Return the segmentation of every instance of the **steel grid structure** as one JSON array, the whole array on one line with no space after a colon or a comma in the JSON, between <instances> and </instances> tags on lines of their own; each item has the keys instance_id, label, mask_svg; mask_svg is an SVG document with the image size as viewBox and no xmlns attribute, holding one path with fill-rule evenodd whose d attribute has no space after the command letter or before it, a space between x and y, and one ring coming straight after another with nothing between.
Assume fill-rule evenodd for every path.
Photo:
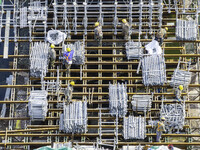
<instances>
[{"instance_id":1,"label":"steel grid structure","mask_svg":"<svg viewBox=\"0 0 200 150\"><path fill-rule=\"evenodd\" d=\"M138 142L123 141L117 137L122 137L121 130L115 128L122 128L123 124L120 119L117 125L113 125L117 116L113 117L109 115L98 117L101 109L103 114L109 112L108 102L109 95L108 91L109 81L114 84L127 82L127 103L130 107L126 110L131 114L134 112L130 109L131 99L133 95L149 94L154 91L151 111L147 114L146 119L158 120L160 116L158 112L161 107L160 95L170 99L174 96L173 92L167 90L173 90L167 83L162 86L146 87L142 84L142 76L140 71L137 76L136 69L139 61L126 59L124 43L129 41L122 40L121 27L121 20L126 18L133 29L129 32L134 42L140 42L144 45L151 41L150 35L154 35L157 30L161 27L168 27L170 31L166 34L175 38L175 25L177 18L181 18L184 14L193 16L198 15L196 0L191 7L186 6L185 1L179 1L145 0L135 1L117 0L109 1L105 0L97 1L84 0L84 1L75 0L71 1L66 0L62 2L58 0L51 1L46 0L36 1L28 1L28 4L18 0L11 0L11 2L2 0L0 18L1 39L5 46L5 54L7 53L7 44L15 43L15 48L14 55L8 51L8 58L13 58L13 69L0 68L0 72L12 72L13 76L13 81L12 85L1 85L0 88L11 87L11 98L0 103L8 105L5 118L0 118L1 121L9 122L7 130L1 130L0 136L5 138L5 142L0 142L0 146L5 146L10 149L20 145L22 149L29 149L45 145L51 145L52 142L64 142L73 141L73 145L92 145L97 142L96 137L100 138L98 130L105 128L105 130L112 127L117 132L109 133L102 133L102 139L111 139L110 137L116 136L115 147L120 148L125 145L138 145ZM19 117L15 115L18 104L28 103L27 99L23 100L17 99L15 95L17 90L23 88L27 89L27 96L29 96L32 87L39 89L41 88L40 78L31 78L26 85L16 82L16 76L22 72L29 72L29 69L20 68L18 60L28 58L29 54L20 54L21 46L26 42L30 45L27 51L29 51L33 42L46 42L47 32L52 29L59 30L67 35L65 41L55 47L57 56L54 68L48 70L46 77L42 82L52 82L56 83L59 76L59 88L61 89L68 86L70 80L75 80L74 92L72 101L84 101L90 96L89 88L94 88L93 97L93 103L88 105L87 113L88 115L88 133L82 134L71 134L59 133L59 119L63 109L57 105L64 102L60 98L64 95L61 91L58 96L56 92L48 92L48 110L46 120L38 129L35 129L33 124L27 123L26 127L21 126L21 130L14 130L17 120L30 120L30 117ZM147 126L147 139L139 141L141 145L151 144L152 145L164 145L173 144L182 148L191 148L189 146L200 145L200 142L192 142L190 137L199 137L199 134L190 134L191 125L189 120L200 119L200 117L189 114L189 103L199 104L200 100L194 101L188 96L188 92L181 93L187 97L185 102L187 110L186 113L186 124L182 134L162 134L166 137L162 143L154 142L150 143L155 135L151 130L151 126ZM191 42L198 48L199 40L188 41L178 41L174 39L165 39L163 47L164 48L167 79L171 79L171 74L178 63L179 56L185 61L190 57L193 64L198 62L200 55L195 49L193 54L186 54L185 43ZM77 65L72 65L69 74L66 73L67 69L63 68L62 63L59 59L62 51L62 44L69 45L79 40L85 44L85 61L82 69L77 69ZM103 30L104 38L100 47L96 46L93 39L93 25L98 19L103 25ZM185 137L188 142L176 142L166 141L171 137ZM198 82L189 84L188 90L195 88L199 88L199 80ZM31 19L30 17L33 10L41 19ZM199 76L199 67L189 70ZM99 126L100 120L103 122L112 122L112 124L104 125ZM9 36L4 36L4 32L9 29L12 34ZM22 30L26 30L29 35L22 35ZM16 141L15 137L22 137L23 140ZM106 145L113 145L113 142L106 141ZM185 64L180 63L181 68L186 69ZM176 103L169 100L163 103ZM57 66L59 66L59 72L57 72ZM176 46L171 45L176 42ZM0 55L1 60L4 55ZM82 71L82 81L80 75ZM10 10L11 16L8 15ZM172 25L166 24L170 22ZM174 18L175 13L177 17Z\"/></svg>"}]
</instances>

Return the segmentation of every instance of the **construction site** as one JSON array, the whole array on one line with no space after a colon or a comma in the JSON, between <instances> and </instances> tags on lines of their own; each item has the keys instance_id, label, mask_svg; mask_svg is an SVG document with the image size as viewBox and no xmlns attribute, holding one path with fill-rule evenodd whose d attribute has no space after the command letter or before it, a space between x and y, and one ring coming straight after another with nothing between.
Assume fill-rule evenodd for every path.
<instances>
[{"instance_id":1,"label":"construction site","mask_svg":"<svg viewBox=\"0 0 200 150\"><path fill-rule=\"evenodd\" d=\"M199 26L200 0L0 0L0 84L0 149L39 150L140 150L200 150L200 49Z\"/></svg>"}]
</instances>

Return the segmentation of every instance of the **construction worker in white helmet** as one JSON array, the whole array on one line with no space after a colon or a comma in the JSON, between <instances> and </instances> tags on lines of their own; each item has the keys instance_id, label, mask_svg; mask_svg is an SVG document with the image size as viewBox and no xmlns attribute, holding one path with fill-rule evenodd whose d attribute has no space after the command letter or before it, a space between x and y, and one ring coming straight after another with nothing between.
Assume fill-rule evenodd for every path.
<instances>
[{"instance_id":1,"label":"construction worker in white helmet","mask_svg":"<svg viewBox=\"0 0 200 150\"><path fill-rule=\"evenodd\" d=\"M176 97L176 98L180 103L182 101L181 96L183 89L183 85L179 85L178 87L175 87L175 89L174 93Z\"/></svg>"},{"instance_id":2,"label":"construction worker in white helmet","mask_svg":"<svg viewBox=\"0 0 200 150\"><path fill-rule=\"evenodd\" d=\"M49 59L50 67L53 67L56 59L56 53L54 47L55 49L55 45L53 44L51 44L50 47L48 54Z\"/></svg>"},{"instance_id":3,"label":"construction worker in white helmet","mask_svg":"<svg viewBox=\"0 0 200 150\"><path fill-rule=\"evenodd\" d=\"M161 137L163 132L166 132L165 127L164 120L165 122L165 117L161 117L161 121L158 121L156 125L156 136L157 134L156 138L156 142L160 142Z\"/></svg>"},{"instance_id":4,"label":"construction worker in white helmet","mask_svg":"<svg viewBox=\"0 0 200 150\"><path fill-rule=\"evenodd\" d=\"M94 39L98 42L98 46L100 46L101 45L103 36L102 27L99 22L96 22L95 24L94 35Z\"/></svg>"},{"instance_id":5,"label":"construction worker in white helmet","mask_svg":"<svg viewBox=\"0 0 200 150\"><path fill-rule=\"evenodd\" d=\"M163 41L168 30L168 28L166 27L164 28L162 28L156 33L155 40L159 42L160 46L162 46L163 42Z\"/></svg>"},{"instance_id":6,"label":"construction worker in white helmet","mask_svg":"<svg viewBox=\"0 0 200 150\"><path fill-rule=\"evenodd\" d=\"M129 40L130 38L129 34L130 28L130 26L126 19L122 19L122 35L123 35L125 40Z\"/></svg>"}]
</instances>

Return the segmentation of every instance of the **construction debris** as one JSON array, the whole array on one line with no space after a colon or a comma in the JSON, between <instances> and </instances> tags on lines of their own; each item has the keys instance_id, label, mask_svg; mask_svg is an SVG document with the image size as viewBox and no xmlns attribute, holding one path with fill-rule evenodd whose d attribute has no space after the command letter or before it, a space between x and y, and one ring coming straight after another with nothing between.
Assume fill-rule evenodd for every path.
<instances>
[{"instance_id":1,"label":"construction debris","mask_svg":"<svg viewBox=\"0 0 200 150\"><path fill-rule=\"evenodd\" d=\"M183 20L177 19L176 22L176 39L179 40L184 40L193 41L197 39L197 31L198 27L197 22L196 20Z\"/></svg>"},{"instance_id":2,"label":"construction debris","mask_svg":"<svg viewBox=\"0 0 200 150\"><path fill-rule=\"evenodd\" d=\"M146 119L144 117L138 116L140 117L129 116L128 118L124 117L123 131L123 135L124 139L144 139L146 136Z\"/></svg>"},{"instance_id":3,"label":"construction debris","mask_svg":"<svg viewBox=\"0 0 200 150\"><path fill-rule=\"evenodd\" d=\"M165 117L166 121L165 119L165 126L166 130L170 131L176 129L182 129L185 123L185 103L179 104L178 103L174 104L165 104L164 106L163 102L161 106L160 115L161 117Z\"/></svg>"},{"instance_id":4,"label":"construction debris","mask_svg":"<svg viewBox=\"0 0 200 150\"><path fill-rule=\"evenodd\" d=\"M109 103L110 113L114 114L115 115L119 115L117 116L122 117L126 115L127 111L127 101L128 99L126 83L125 86L122 82L122 84L118 83L117 85L113 84L115 85L109 84Z\"/></svg>"},{"instance_id":5,"label":"construction debris","mask_svg":"<svg viewBox=\"0 0 200 150\"><path fill-rule=\"evenodd\" d=\"M43 42L37 42L33 44L32 43L32 47L30 51L30 75L33 77L41 77L41 78L45 77L48 69L48 57L49 45Z\"/></svg>"},{"instance_id":6,"label":"construction debris","mask_svg":"<svg viewBox=\"0 0 200 150\"><path fill-rule=\"evenodd\" d=\"M157 55L153 54L155 55L147 55L143 57L142 57L141 61L142 67L142 71L143 83L145 86L149 86L162 85L166 82L166 69L165 60L163 55Z\"/></svg>"},{"instance_id":7,"label":"construction debris","mask_svg":"<svg viewBox=\"0 0 200 150\"><path fill-rule=\"evenodd\" d=\"M153 95L133 95L132 98L132 103L131 101L133 111L145 111L143 112L149 111L151 110L151 106L153 97Z\"/></svg>"},{"instance_id":8,"label":"construction debris","mask_svg":"<svg viewBox=\"0 0 200 150\"><path fill-rule=\"evenodd\" d=\"M83 133L87 132L87 102L86 102L76 101L78 102L73 102L67 105L64 105L64 109L63 107L64 113L60 115L60 117L59 130L64 132L67 133Z\"/></svg>"},{"instance_id":9,"label":"construction debris","mask_svg":"<svg viewBox=\"0 0 200 150\"><path fill-rule=\"evenodd\" d=\"M142 45L141 47L141 42L136 42L130 41L125 44L126 51L126 55L128 60L133 59L138 59L142 56L143 52Z\"/></svg>"},{"instance_id":10,"label":"construction debris","mask_svg":"<svg viewBox=\"0 0 200 150\"><path fill-rule=\"evenodd\" d=\"M44 121L46 117L47 113L47 108L48 104L47 97L48 94L47 91L41 90L34 90L36 91L31 91L30 94L28 106L29 111L29 115L32 121Z\"/></svg>"}]
</instances>

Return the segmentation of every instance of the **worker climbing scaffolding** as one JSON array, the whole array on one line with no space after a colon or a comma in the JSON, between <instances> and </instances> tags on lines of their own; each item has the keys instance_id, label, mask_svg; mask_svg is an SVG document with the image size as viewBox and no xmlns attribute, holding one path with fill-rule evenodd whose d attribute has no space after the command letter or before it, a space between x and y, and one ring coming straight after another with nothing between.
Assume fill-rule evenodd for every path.
<instances>
[{"instance_id":1,"label":"worker climbing scaffolding","mask_svg":"<svg viewBox=\"0 0 200 150\"><path fill-rule=\"evenodd\" d=\"M49 50L48 54L50 66L51 68L55 66L54 65L56 58L56 53L54 47L55 49L55 45L53 44L52 43L50 47L51 47Z\"/></svg>"},{"instance_id":2,"label":"worker climbing scaffolding","mask_svg":"<svg viewBox=\"0 0 200 150\"><path fill-rule=\"evenodd\" d=\"M98 46L100 46L102 44L102 40L103 36L102 27L99 23L100 22L96 22L95 24L94 35L94 39L98 42Z\"/></svg>"},{"instance_id":3,"label":"worker climbing scaffolding","mask_svg":"<svg viewBox=\"0 0 200 150\"><path fill-rule=\"evenodd\" d=\"M74 50L70 50L72 49L68 47L67 49L68 50L63 53L64 61L63 59L64 62L62 63L64 63L68 73L71 66L73 58Z\"/></svg>"},{"instance_id":4,"label":"worker climbing scaffolding","mask_svg":"<svg viewBox=\"0 0 200 150\"><path fill-rule=\"evenodd\" d=\"M167 33L168 29L166 26L165 28L161 28L156 34L155 40L159 42L160 46L162 46L163 42L164 39Z\"/></svg>"},{"instance_id":5,"label":"worker climbing scaffolding","mask_svg":"<svg viewBox=\"0 0 200 150\"><path fill-rule=\"evenodd\" d=\"M67 103L69 103L72 99L73 86L75 85L75 82L73 81L72 80L65 91L65 93L64 93L67 99Z\"/></svg>"},{"instance_id":6,"label":"worker climbing scaffolding","mask_svg":"<svg viewBox=\"0 0 200 150\"><path fill-rule=\"evenodd\" d=\"M162 142L160 140L163 132L166 132L165 127L165 123L164 125L165 118L163 117L162 116L161 121L158 121L156 127L156 136L157 134L156 138L156 142Z\"/></svg>"},{"instance_id":7,"label":"worker climbing scaffolding","mask_svg":"<svg viewBox=\"0 0 200 150\"><path fill-rule=\"evenodd\" d=\"M123 35L125 40L129 40L130 38L129 34L130 28L130 26L126 19L122 19L122 35Z\"/></svg>"},{"instance_id":8,"label":"worker climbing scaffolding","mask_svg":"<svg viewBox=\"0 0 200 150\"><path fill-rule=\"evenodd\" d=\"M181 96L183 89L183 85L179 85L179 87L175 87L174 93L176 97L176 99L179 101L177 102L181 102L182 101Z\"/></svg>"}]
</instances>

